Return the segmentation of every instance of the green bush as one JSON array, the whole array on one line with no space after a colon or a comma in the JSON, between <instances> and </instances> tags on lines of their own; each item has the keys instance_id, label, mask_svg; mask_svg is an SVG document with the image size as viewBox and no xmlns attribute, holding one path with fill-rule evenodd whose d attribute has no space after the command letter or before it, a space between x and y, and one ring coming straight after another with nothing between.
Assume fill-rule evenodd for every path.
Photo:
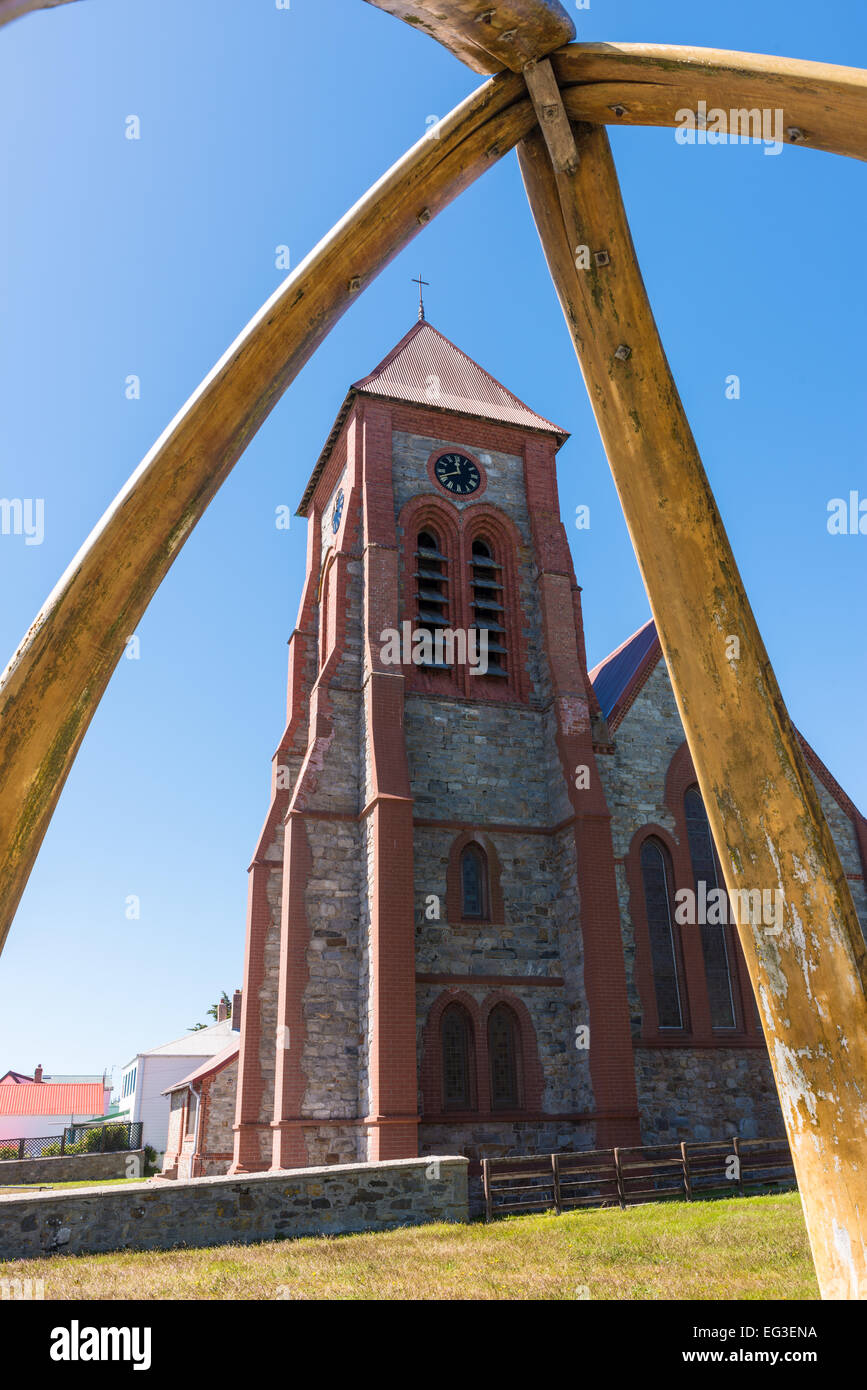
<instances>
[{"instance_id":1,"label":"green bush","mask_svg":"<svg viewBox=\"0 0 867 1390\"><path fill-rule=\"evenodd\" d=\"M16 1160L18 1157L18 1146L0 1146L0 1161Z\"/></svg>"},{"instance_id":2,"label":"green bush","mask_svg":"<svg viewBox=\"0 0 867 1390\"><path fill-rule=\"evenodd\" d=\"M99 1152L109 1152L126 1151L129 1146L129 1131L127 1125L115 1123L83 1130L78 1139L65 1145L65 1154L73 1156Z\"/></svg>"}]
</instances>

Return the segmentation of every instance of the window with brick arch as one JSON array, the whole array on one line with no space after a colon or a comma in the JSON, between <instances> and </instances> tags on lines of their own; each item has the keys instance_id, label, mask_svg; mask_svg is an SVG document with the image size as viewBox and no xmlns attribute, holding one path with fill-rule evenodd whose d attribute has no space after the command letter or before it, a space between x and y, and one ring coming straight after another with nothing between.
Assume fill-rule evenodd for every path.
<instances>
[{"instance_id":1,"label":"window with brick arch","mask_svg":"<svg viewBox=\"0 0 867 1390\"><path fill-rule=\"evenodd\" d=\"M684 1021L677 962L672 903L672 871L667 851L659 841L651 838L644 841L641 850L641 866L650 948L651 964L657 1009L658 1025L660 1029L683 1029Z\"/></svg>"},{"instance_id":2,"label":"window with brick arch","mask_svg":"<svg viewBox=\"0 0 867 1390\"><path fill-rule=\"evenodd\" d=\"M702 923L700 927L712 1025L714 1029L725 1030L737 1027L727 937L728 927L724 923ZM718 867L717 857L707 815L699 789L695 786L687 790L684 797L685 818L697 900L707 900L707 895L724 886ZM728 915L728 898L724 915ZM703 893L699 886L705 884Z\"/></svg>"},{"instance_id":3,"label":"window with brick arch","mask_svg":"<svg viewBox=\"0 0 867 1390\"><path fill-rule=\"evenodd\" d=\"M433 530L425 529L418 532L415 556L416 565L414 576L416 608L415 615L416 630L429 633L432 643L438 629L449 629L450 598L449 593L449 567L448 556L443 552L438 535ZM447 663L436 660L435 650L431 660L419 663L427 669L447 669Z\"/></svg>"},{"instance_id":4,"label":"window with brick arch","mask_svg":"<svg viewBox=\"0 0 867 1390\"><path fill-rule=\"evenodd\" d=\"M486 632L488 653L487 676L509 677L508 652L506 638L503 568L497 561L492 544L486 539L478 538L472 541L470 564L470 597L472 612L472 626L477 633Z\"/></svg>"},{"instance_id":5,"label":"window with brick arch","mask_svg":"<svg viewBox=\"0 0 867 1390\"><path fill-rule=\"evenodd\" d=\"M450 1004L443 1012L440 1027L442 1055L443 1110L469 1110L475 1107L473 1080L475 1068L472 1023L466 1010L461 1004Z\"/></svg>"},{"instance_id":6,"label":"window with brick arch","mask_svg":"<svg viewBox=\"0 0 867 1390\"><path fill-rule=\"evenodd\" d=\"M462 918L485 920L489 917L489 892L487 859L484 853L478 846L471 844L463 849L460 860L461 880L461 898Z\"/></svg>"},{"instance_id":7,"label":"window with brick arch","mask_svg":"<svg viewBox=\"0 0 867 1390\"><path fill-rule=\"evenodd\" d=\"M512 1009L505 1004L498 1004L490 1013L488 1021L488 1044L491 1104L492 1110L512 1110L520 1108L519 1072L518 1063L520 1034L517 1019Z\"/></svg>"}]
</instances>

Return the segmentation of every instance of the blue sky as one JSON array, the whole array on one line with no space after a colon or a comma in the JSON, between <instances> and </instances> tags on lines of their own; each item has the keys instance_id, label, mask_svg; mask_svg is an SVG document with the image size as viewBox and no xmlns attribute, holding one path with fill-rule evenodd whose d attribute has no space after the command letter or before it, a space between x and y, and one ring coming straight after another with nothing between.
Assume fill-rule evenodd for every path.
<instances>
[{"instance_id":1,"label":"blue sky","mask_svg":"<svg viewBox=\"0 0 867 1390\"><path fill-rule=\"evenodd\" d=\"M431 41L358 0L204 0L84 0L22 20L0 31L0 497L45 498L44 543L0 535L0 667L4 664L73 554L157 435L281 278L274 248L287 243L295 265L358 196L479 80ZM413 275L425 273L429 320L538 411L572 430L559 469L563 517L589 504L591 529L570 532L593 664L642 623L649 611L567 332L550 284L512 153L428 228L351 309L269 418L178 558L139 627L141 659L121 661L73 768L0 961L0 1068L96 1071L185 1032L220 994L242 984L247 868L267 806L270 760L285 718L286 642L294 623L305 560L304 523L277 531L275 507L296 504L349 383L370 370L414 322ZM683 148L669 131L620 129L611 137L640 260L670 359L781 686L795 722L863 810L867 805L863 728L865 537L827 534L828 500L867 488L865 417L864 165L802 149L767 158L759 147ZM720 7L685 0L594 0L576 15L580 39L698 44L867 66L867 11L848 0L732 0ZM140 117L141 140L123 138L128 115ZM726 376L741 377L741 399L725 399ZM127 401L123 385L135 373L142 398ZM141 899L140 920L126 920L129 895Z\"/></svg>"}]
</instances>

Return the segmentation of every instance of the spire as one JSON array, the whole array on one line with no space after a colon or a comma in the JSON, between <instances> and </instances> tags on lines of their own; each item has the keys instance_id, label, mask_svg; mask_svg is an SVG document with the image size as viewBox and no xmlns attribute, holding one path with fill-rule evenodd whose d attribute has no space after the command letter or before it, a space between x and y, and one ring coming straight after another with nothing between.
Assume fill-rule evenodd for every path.
<instances>
[{"instance_id":1,"label":"spire","mask_svg":"<svg viewBox=\"0 0 867 1390\"><path fill-rule=\"evenodd\" d=\"M425 282L422 278L420 273L418 278L413 279L413 283L419 285L419 301L418 322L421 323L425 322L425 315L423 297L423 287L429 287L429 282Z\"/></svg>"}]
</instances>

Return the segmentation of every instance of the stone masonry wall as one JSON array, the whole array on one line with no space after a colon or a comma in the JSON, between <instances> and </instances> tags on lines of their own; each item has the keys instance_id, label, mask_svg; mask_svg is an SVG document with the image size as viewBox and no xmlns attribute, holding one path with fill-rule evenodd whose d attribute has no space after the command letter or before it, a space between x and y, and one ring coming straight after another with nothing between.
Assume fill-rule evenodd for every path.
<instances>
[{"instance_id":1,"label":"stone masonry wall","mask_svg":"<svg viewBox=\"0 0 867 1390\"><path fill-rule=\"evenodd\" d=\"M635 1054L642 1138L645 1145L692 1140L717 1140L736 1135L742 1138L776 1138L786 1133L767 1054L758 1048L662 1049L638 1046Z\"/></svg>"},{"instance_id":2,"label":"stone masonry wall","mask_svg":"<svg viewBox=\"0 0 867 1390\"><path fill-rule=\"evenodd\" d=\"M121 1250L145 1250L198 1247L384 1229L436 1221L467 1221L467 1161L461 1157L444 1157L301 1169L274 1173L258 1173L240 1178L217 1177L116 1188L89 1189L0 1197L0 1259L13 1260L60 1253L79 1254Z\"/></svg>"},{"instance_id":3,"label":"stone masonry wall","mask_svg":"<svg viewBox=\"0 0 867 1390\"><path fill-rule=\"evenodd\" d=\"M202 1176L216 1176L226 1173L233 1154L235 1110L238 1072L238 1062L235 1058L207 1081L206 1104L206 1121L204 1126L205 1148L201 1160Z\"/></svg>"},{"instance_id":4,"label":"stone masonry wall","mask_svg":"<svg viewBox=\"0 0 867 1390\"><path fill-rule=\"evenodd\" d=\"M94 1154L24 1160L0 1161L0 1188L11 1185L125 1178L130 1175L130 1161L137 1165L132 1169L133 1175L142 1175L144 1171L144 1150Z\"/></svg>"}]
</instances>

